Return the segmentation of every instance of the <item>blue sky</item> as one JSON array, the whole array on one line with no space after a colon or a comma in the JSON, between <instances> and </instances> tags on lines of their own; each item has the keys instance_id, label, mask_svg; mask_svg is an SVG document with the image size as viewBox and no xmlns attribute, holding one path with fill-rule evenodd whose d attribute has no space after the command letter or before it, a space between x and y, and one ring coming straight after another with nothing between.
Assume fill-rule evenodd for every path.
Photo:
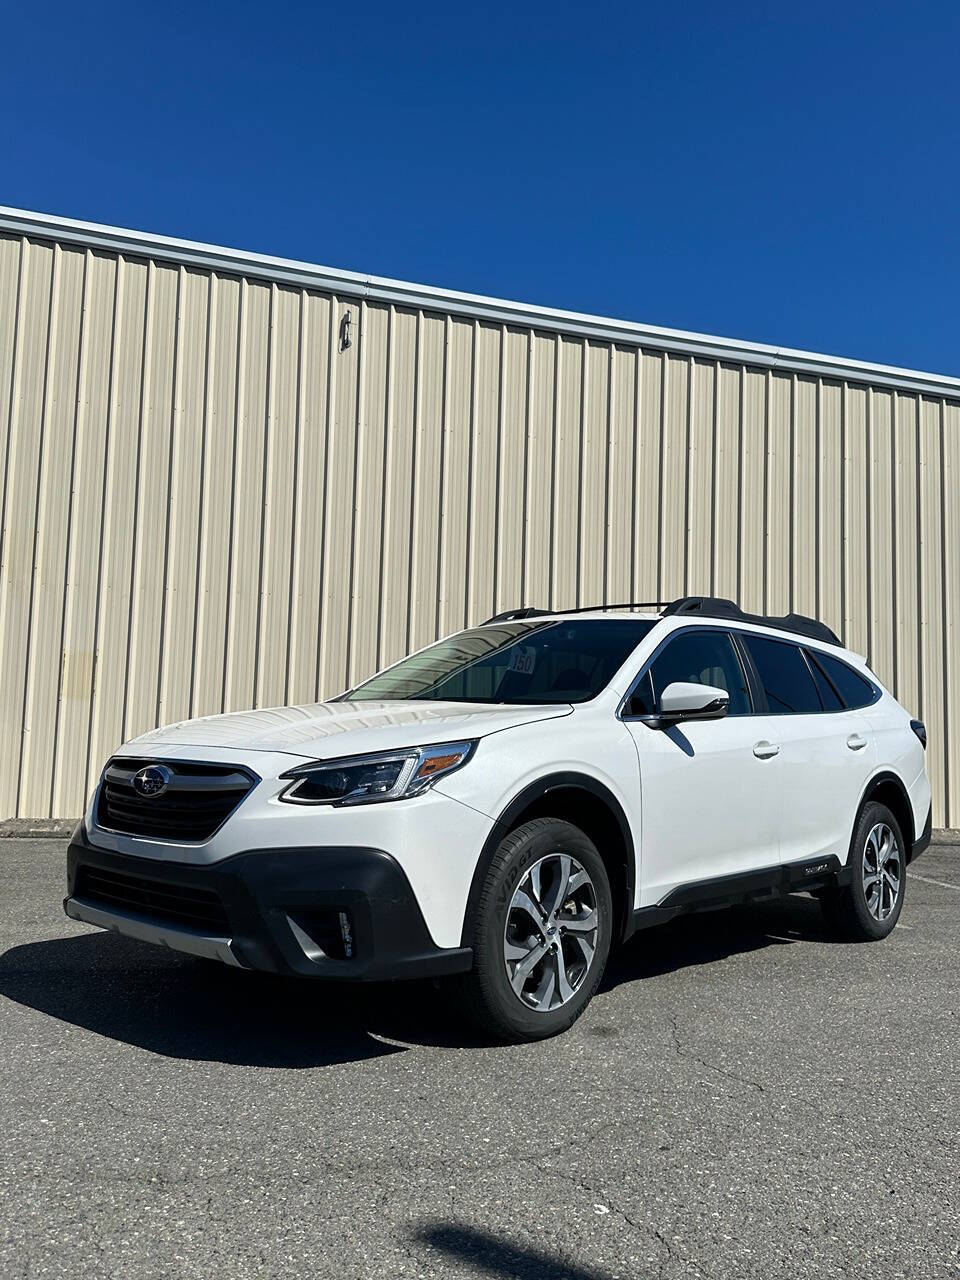
<instances>
[{"instance_id":1,"label":"blue sky","mask_svg":"<svg viewBox=\"0 0 960 1280\"><path fill-rule=\"evenodd\" d=\"M596 5L551 3L470 6L450 4L9 6L4 19L5 47L0 54L0 202L483 293L960 375L960 76L960 12L954 4Z\"/></svg>"}]
</instances>

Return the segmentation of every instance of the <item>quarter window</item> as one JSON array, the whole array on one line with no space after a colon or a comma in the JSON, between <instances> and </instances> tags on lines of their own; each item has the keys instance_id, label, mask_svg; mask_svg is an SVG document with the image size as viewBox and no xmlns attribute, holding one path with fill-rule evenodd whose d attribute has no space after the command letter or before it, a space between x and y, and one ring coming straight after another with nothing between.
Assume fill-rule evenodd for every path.
<instances>
[{"instance_id":1,"label":"quarter window","mask_svg":"<svg viewBox=\"0 0 960 1280\"><path fill-rule=\"evenodd\" d=\"M791 643L764 638L744 632L742 638L753 660L766 694L770 714L814 714L823 710L819 694L801 649Z\"/></svg>"},{"instance_id":2,"label":"quarter window","mask_svg":"<svg viewBox=\"0 0 960 1280\"><path fill-rule=\"evenodd\" d=\"M706 685L726 690L729 695L728 715L750 715L751 706L744 672L730 637L727 633L698 630L683 633L670 640L651 664L649 671L639 683L631 700L630 711L632 715L656 714L663 691L672 682L685 682Z\"/></svg>"},{"instance_id":3,"label":"quarter window","mask_svg":"<svg viewBox=\"0 0 960 1280\"><path fill-rule=\"evenodd\" d=\"M830 655L818 651L810 654L815 665L823 673L842 701L842 705L850 710L865 707L875 701L876 693L873 685L844 662Z\"/></svg>"}]
</instances>

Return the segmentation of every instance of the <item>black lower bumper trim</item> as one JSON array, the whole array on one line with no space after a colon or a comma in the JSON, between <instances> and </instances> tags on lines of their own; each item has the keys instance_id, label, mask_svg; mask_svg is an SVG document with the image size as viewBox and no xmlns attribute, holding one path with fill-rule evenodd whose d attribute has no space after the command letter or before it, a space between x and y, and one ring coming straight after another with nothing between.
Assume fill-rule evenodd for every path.
<instances>
[{"instance_id":1,"label":"black lower bumper trim","mask_svg":"<svg viewBox=\"0 0 960 1280\"><path fill-rule=\"evenodd\" d=\"M68 896L73 896L80 868L88 872L84 901L90 897L89 885L98 883L90 871L140 879L157 888L156 901L173 902L177 892L215 894L230 925L231 950L243 967L275 973L333 979L375 981L433 976L467 971L473 962L470 948L438 948L431 939L415 895L399 863L388 853L379 849L342 847L252 850L206 865L180 863L112 852L92 846L81 823L68 847ZM168 939L175 929L168 916L163 922ZM106 902L96 904L107 910L117 906Z\"/></svg>"},{"instance_id":2,"label":"black lower bumper trim","mask_svg":"<svg viewBox=\"0 0 960 1280\"><path fill-rule=\"evenodd\" d=\"M643 908L635 914L634 927L643 927L647 919L636 919L643 912L656 911L662 920L685 911L705 910L757 901L797 892L804 892L846 882L849 877L849 869L841 864L839 858L831 854L791 863L787 863L681 885L674 889L653 908ZM657 920L651 916L650 924Z\"/></svg>"},{"instance_id":3,"label":"black lower bumper trim","mask_svg":"<svg viewBox=\"0 0 960 1280\"><path fill-rule=\"evenodd\" d=\"M923 853L930 845L932 838L932 805L923 829L919 837L914 841L908 861L911 862Z\"/></svg>"}]
</instances>

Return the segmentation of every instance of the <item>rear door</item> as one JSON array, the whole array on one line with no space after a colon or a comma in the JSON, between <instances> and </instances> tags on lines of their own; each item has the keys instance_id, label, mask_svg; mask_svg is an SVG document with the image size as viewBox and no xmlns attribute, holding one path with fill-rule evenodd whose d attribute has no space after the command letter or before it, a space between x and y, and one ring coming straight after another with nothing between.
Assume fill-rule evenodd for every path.
<instances>
[{"instance_id":1,"label":"rear door","mask_svg":"<svg viewBox=\"0 0 960 1280\"><path fill-rule=\"evenodd\" d=\"M677 887L777 865L778 772L774 753L769 750L770 721L755 710L743 660L726 629L697 627L674 632L643 669L622 716L638 748L641 794L641 905L656 904ZM676 680L722 687L731 695L728 714L721 719L684 722L668 729L654 728L642 719L656 714L663 690Z\"/></svg>"},{"instance_id":2,"label":"rear door","mask_svg":"<svg viewBox=\"0 0 960 1280\"><path fill-rule=\"evenodd\" d=\"M778 749L782 804L778 820L781 862L790 863L833 854L845 862L859 798L876 763L876 743L871 724L863 715L848 708L802 645L745 631L737 633L752 663L766 699L772 742Z\"/></svg>"}]
</instances>

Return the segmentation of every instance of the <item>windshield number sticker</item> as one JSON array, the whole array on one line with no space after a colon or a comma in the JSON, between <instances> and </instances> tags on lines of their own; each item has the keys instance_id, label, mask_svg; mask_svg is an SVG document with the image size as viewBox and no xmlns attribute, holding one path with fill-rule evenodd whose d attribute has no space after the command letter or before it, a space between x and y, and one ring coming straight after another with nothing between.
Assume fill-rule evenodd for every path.
<instances>
[{"instance_id":1,"label":"windshield number sticker","mask_svg":"<svg viewBox=\"0 0 960 1280\"><path fill-rule=\"evenodd\" d=\"M536 656L536 649L532 646L517 646L512 650L509 671L524 675L531 675L534 671Z\"/></svg>"}]
</instances>

